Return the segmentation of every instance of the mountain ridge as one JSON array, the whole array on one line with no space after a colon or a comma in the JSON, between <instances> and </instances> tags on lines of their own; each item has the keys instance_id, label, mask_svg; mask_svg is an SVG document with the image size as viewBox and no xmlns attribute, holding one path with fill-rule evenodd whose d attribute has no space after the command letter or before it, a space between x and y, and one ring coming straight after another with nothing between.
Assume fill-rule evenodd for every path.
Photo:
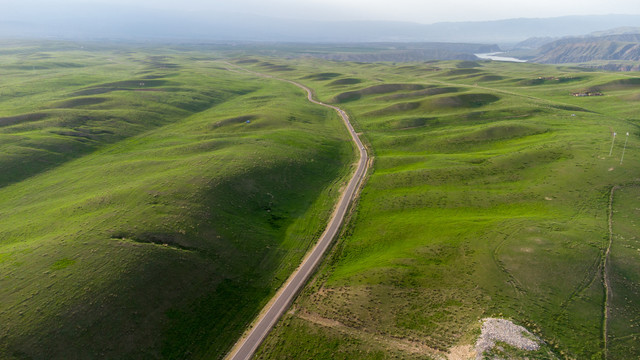
<instances>
[{"instance_id":1,"label":"mountain ridge","mask_svg":"<svg viewBox=\"0 0 640 360\"><path fill-rule=\"evenodd\" d=\"M640 15L605 15L567 16L547 18L522 18L488 21L421 23L390 21L312 21L274 18L263 16L218 12L200 13L152 10L134 6L122 7L103 5L98 7L80 7L71 12L54 7L28 9L0 14L0 32L4 38L53 38L79 40L100 39L123 40L172 41L251 41L300 42L461 42L513 44L534 37L554 37L573 36L623 26L633 27L640 26Z\"/></svg>"},{"instance_id":2,"label":"mountain ridge","mask_svg":"<svg viewBox=\"0 0 640 360\"><path fill-rule=\"evenodd\" d=\"M640 60L640 34L621 34L619 35L594 36L569 38L560 39L544 45L539 48L540 55L533 58L534 62L551 64L574 63L597 61L603 60L610 61L616 60L629 61L636 61Z\"/></svg>"}]
</instances>

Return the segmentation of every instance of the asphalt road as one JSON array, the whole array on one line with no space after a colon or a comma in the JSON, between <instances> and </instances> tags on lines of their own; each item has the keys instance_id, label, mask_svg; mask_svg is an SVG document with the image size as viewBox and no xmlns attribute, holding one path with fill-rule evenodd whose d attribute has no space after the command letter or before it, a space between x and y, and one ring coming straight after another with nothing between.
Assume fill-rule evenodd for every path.
<instances>
[{"instance_id":1,"label":"asphalt road","mask_svg":"<svg viewBox=\"0 0 640 360\"><path fill-rule=\"evenodd\" d=\"M255 321L250 332L237 343L225 359L230 360L245 360L250 358L279 319L289 307L295 297L306 283L332 242L344 220L347 209L354 199L357 190L367 171L368 155L363 145L352 126L346 113L340 108L314 100L312 96L312 92L308 87L293 81L276 78L268 75L252 72L257 75L288 82L299 87L307 92L309 101L313 103L333 109L340 115L360 153L360 159L356 170L343 193L325 230L315 246L307 255L301 264L261 313L260 317Z\"/></svg>"}]
</instances>

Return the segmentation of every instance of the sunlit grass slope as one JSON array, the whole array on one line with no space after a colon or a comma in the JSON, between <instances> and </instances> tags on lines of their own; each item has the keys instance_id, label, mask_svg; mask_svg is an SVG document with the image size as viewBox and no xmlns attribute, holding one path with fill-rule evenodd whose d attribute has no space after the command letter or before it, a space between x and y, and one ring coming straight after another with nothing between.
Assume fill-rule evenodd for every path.
<instances>
[{"instance_id":1,"label":"sunlit grass slope","mask_svg":"<svg viewBox=\"0 0 640 360\"><path fill-rule=\"evenodd\" d=\"M638 304L640 300L640 243L638 225L638 221L640 213L640 188L637 184L633 186L624 186L615 190L613 205L612 228L613 232L611 254L608 264L608 270L611 275L609 303L610 309L608 323L608 356L613 359L622 359L637 356L640 352L640 308Z\"/></svg>"},{"instance_id":2,"label":"sunlit grass slope","mask_svg":"<svg viewBox=\"0 0 640 360\"><path fill-rule=\"evenodd\" d=\"M203 54L155 50L125 51L69 49L65 51L6 48L0 57L3 85L0 103L0 163L0 359L154 359L217 358L223 356L321 233L353 159L353 149L338 117L332 112L307 102L305 93L290 84L232 72Z\"/></svg>"},{"instance_id":3,"label":"sunlit grass slope","mask_svg":"<svg viewBox=\"0 0 640 360\"><path fill-rule=\"evenodd\" d=\"M4 171L0 175L0 186L15 182L91 152L105 144L114 142L175 121L247 92L254 90L250 85L238 86L232 79L220 79L214 87L201 80L202 75L173 62L167 57L158 55L112 52L68 50L64 52L43 52L33 49L5 48L0 60L3 84L0 94L0 165Z\"/></svg>"},{"instance_id":4,"label":"sunlit grass slope","mask_svg":"<svg viewBox=\"0 0 640 360\"><path fill-rule=\"evenodd\" d=\"M608 198L612 186L637 182L640 165L638 158L638 103L640 91L639 74L586 72L578 68L483 62L439 62L412 64L362 64L297 61L275 63L294 69L279 74L301 81L315 89L321 99L341 104L352 116L376 159L350 224L325 266L260 350L258 358L320 358L347 359L437 357L475 342L482 317L506 317L540 335L558 358L601 359L603 347L604 292L602 266L608 239ZM627 327L616 333L625 338L612 342L620 360L624 351L638 357L637 348L627 346L639 333ZM640 298L626 291L623 312L632 312L630 303L640 307ZM614 287L639 286L633 276L620 278ZM573 97L572 92L601 91L605 96ZM613 249L613 258L635 256L635 252ZM620 163L626 131L629 135L624 162ZM609 156L614 130L619 134Z\"/></svg>"}]
</instances>

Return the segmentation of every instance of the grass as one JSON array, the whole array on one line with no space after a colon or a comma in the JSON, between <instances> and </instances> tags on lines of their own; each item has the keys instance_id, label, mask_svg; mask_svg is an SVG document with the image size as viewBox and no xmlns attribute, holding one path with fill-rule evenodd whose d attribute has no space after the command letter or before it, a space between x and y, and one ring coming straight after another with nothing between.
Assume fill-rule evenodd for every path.
<instances>
[{"instance_id":1,"label":"grass","mask_svg":"<svg viewBox=\"0 0 640 360\"><path fill-rule=\"evenodd\" d=\"M115 47L61 43L4 43L0 48L0 150L0 358L221 358L296 266L322 230L340 190L350 172L355 152L336 113L307 102L304 93L292 85L228 70L219 53L193 48ZM474 345L483 317L504 317L522 325L546 342L541 353L525 353L503 346L496 354L541 358L617 359L636 353L638 309L634 220L638 166L638 74L585 71L581 68L486 62L438 62L401 64L332 62L316 59L285 59L257 57L238 58L241 66L302 82L312 88L321 101L339 103L349 114L374 157L373 170L338 242L310 284L258 351L257 358L373 359L438 357ZM608 354L603 353L602 329L604 298L602 260L608 241L608 200L611 187L622 186L614 200L614 237L609 265L613 275ZM631 133L622 165L620 135L609 155L612 132ZM577 98L570 93L599 88L605 96Z\"/></svg>"},{"instance_id":2,"label":"grass","mask_svg":"<svg viewBox=\"0 0 640 360\"><path fill-rule=\"evenodd\" d=\"M324 358L328 347L355 359L374 356L366 351L377 337L412 340L443 355L456 346L474 344L479 319L490 316L514 319L545 340L552 355L560 358L602 359L601 325L604 294L601 265L608 238L607 211L610 187L635 181L638 131L636 73L583 72L579 69L531 64L509 64L480 61L471 68L461 62L391 65L322 62L318 60L280 60L293 70L284 75L312 86L321 100L341 102L365 137L375 157L374 168L349 223L331 256L294 306L297 310L286 316L258 352L259 358ZM612 131L631 132L623 166L619 164L623 144L616 142L612 157L608 157ZM304 79L311 73L335 73L362 81L335 87L339 77ZM574 98L570 93L593 88L607 89L604 97ZM412 356L410 351L386 347L384 358ZM322 325L307 320L297 312L327 319ZM355 332L340 332L341 340L336 337L337 323ZM621 339L620 348L627 347L633 337ZM381 94L369 90L382 88L391 91ZM629 305L638 302L627 296ZM354 335L360 330L369 337Z\"/></svg>"},{"instance_id":3,"label":"grass","mask_svg":"<svg viewBox=\"0 0 640 360\"><path fill-rule=\"evenodd\" d=\"M0 353L2 359L45 358L221 358L291 272L323 229L354 157L349 138L336 114L307 102L305 94L292 85L228 71L208 54L152 49L64 49L22 48L15 44L4 48L0 60L4 84L0 104L1 171L0 180Z\"/></svg>"},{"instance_id":4,"label":"grass","mask_svg":"<svg viewBox=\"0 0 640 360\"><path fill-rule=\"evenodd\" d=\"M640 189L637 185L623 187L616 190L613 205L613 238L608 268L611 275L610 290L610 309L608 325L608 358L634 358L640 356L640 313L637 305L640 300L639 273L640 247L637 228L638 201L640 197Z\"/></svg>"},{"instance_id":5,"label":"grass","mask_svg":"<svg viewBox=\"0 0 640 360\"><path fill-rule=\"evenodd\" d=\"M522 350L502 342L497 342L495 347L483 356L483 359L505 358L510 359L525 359L548 360L557 359L557 357L553 355L553 352L544 345L539 349L534 351Z\"/></svg>"}]
</instances>

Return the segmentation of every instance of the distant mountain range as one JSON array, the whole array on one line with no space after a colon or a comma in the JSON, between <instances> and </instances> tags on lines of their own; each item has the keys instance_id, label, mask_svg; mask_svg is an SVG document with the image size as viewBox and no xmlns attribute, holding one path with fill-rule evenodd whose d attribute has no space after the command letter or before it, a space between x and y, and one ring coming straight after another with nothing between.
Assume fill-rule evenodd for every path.
<instances>
[{"instance_id":1,"label":"distant mountain range","mask_svg":"<svg viewBox=\"0 0 640 360\"><path fill-rule=\"evenodd\" d=\"M415 61L452 59L457 60L475 60L474 53L493 52L513 48L526 49L514 56L541 63L578 63L598 60L609 61L640 61L640 15L612 15L570 16L538 19L528 18L473 22L448 22L428 24L376 21L307 21L215 12L201 13L152 10L134 6L79 5L70 10L52 6L0 12L0 39L36 39L121 41L210 44L240 44L258 51L286 53L295 56L314 56L334 60L363 61ZM296 44L295 49L286 49L285 43ZM354 47L348 44L365 43Z\"/></svg>"},{"instance_id":2,"label":"distant mountain range","mask_svg":"<svg viewBox=\"0 0 640 360\"><path fill-rule=\"evenodd\" d=\"M640 27L621 27L612 29L594 32L587 35L556 38L549 37L528 39L513 46L513 50L509 54L532 62L552 64L579 63L584 64L590 63L594 66L609 70L640 70L640 65L636 62L640 61Z\"/></svg>"},{"instance_id":3,"label":"distant mountain range","mask_svg":"<svg viewBox=\"0 0 640 360\"><path fill-rule=\"evenodd\" d=\"M532 59L535 62L556 64L563 63L576 63L603 60L613 60L636 61L640 60L640 34L628 34L624 35L611 35L598 37L576 38L561 39L542 46L539 50L540 55Z\"/></svg>"},{"instance_id":4,"label":"distant mountain range","mask_svg":"<svg viewBox=\"0 0 640 360\"><path fill-rule=\"evenodd\" d=\"M321 44L299 43L254 43L237 46L211 45L212 49L225 52L232 55L238 55L246 53L257 55L288 57L313 57L337 61L370 62L408 62L434 60L466 60L471 61L479 59L473 54L498 52L502 50L497 45L464 43L421 42L419 43L343 43Z\"/></svg>"},{"instance_id":5,"label":"distant mountain range","mask_svg":"<svg viewBox=\"0 0 640 360\"><path fill-rule=\"evenodd\" d=\"M501 44L516 43L532 37L552 37L575 36L621 26L640 26L640 15L571 16L541 19L528 18L477 22L449 22L430 24L376 21L309 21L271 18L238 14L154 11L134 6L127 7L102 5L78 6L71 11L51 5L51 7L27 8L22 11L0 12L0 38L51 38L75 40L131 40L187 42L191 41L292 42L455 42Z\"/></svg>"}]
</instances>

